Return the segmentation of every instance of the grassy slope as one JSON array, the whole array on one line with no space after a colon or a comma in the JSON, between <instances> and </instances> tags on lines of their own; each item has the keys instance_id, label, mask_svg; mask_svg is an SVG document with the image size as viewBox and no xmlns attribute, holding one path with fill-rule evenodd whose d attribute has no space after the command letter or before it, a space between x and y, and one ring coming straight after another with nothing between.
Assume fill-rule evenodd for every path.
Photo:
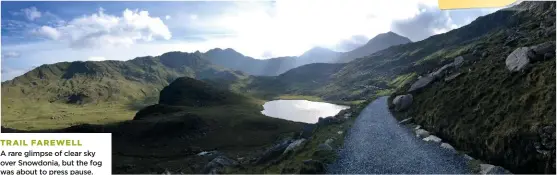
<instances>
[{"instance_id":1,"label":"grassy slope","mask_svg":"<svg viewBox=\"0 0 557 175\"><path fill-rule=\"evenodd\" d=\"M439 82L419 93L414 95L415 102L409 111L396 115L401 119L412 115L418 123L464 152L493 164L501 165L516 173L555 173L554 165L555 161L554 152L549 158L536 152L533 143L539 142L538 129L544 126L555 126L555 70L555 63L554 59L533 64L533 68L519 73L512 73L505 67L505 59L514 49L524 46L530 46L547 41L555 41L555 33L545 36L544 28L538 28L539 23L555 29L555 3L546 3L546 6L538 7L552 10L529 11L519 12L514 16L531 17L529 21L523 21L518 25L510 26L507 31L521 31L520 33L499 31L494 32L471 43L473 45L481 45L486 48L481 51L487 53L487 57L479 60L475 63L469 62L460 70L464 74L449 83ZM516 46L505 46L505 42L509 35L521 36ZM408 87L403 87L396 94L403 94Z\"/></svg>"},{"instance_id":2,"label":"grassy slope","mask_svg":"<svg viewBox=\"0 0 557 175\"><path fill-rule=\"evenodd\" d=\"M213 78L228 80L234 80L245 75L212 65L199 54L193 53L170 52L156 57L142 57L127 61L75 62L65 62L41 66L23 75L2 83L2 126L20 129L36 129L61 128L80 123L108 123L130 119L138 109L157 101L158 92L171 81L180 76L196 77L200 79ZM73 95L81 97L83 101L76 103L68 103L68 98Z\"/></svg>"}]
</instances>

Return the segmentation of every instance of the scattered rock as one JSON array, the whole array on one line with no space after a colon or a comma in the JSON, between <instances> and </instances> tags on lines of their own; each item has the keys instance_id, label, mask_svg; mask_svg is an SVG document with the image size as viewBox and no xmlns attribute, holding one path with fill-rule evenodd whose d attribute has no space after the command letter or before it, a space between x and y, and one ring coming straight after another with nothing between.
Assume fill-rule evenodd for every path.
<instances>
[{"instance_id":1,"label":"scattered rock","mask_svg":"<svg viewBox=\"0 0 557 175\"><path fill-rule=\"evenodd\" d=\"M530 62L528 55L529 48L525 47L520 47L513 51L507 58L505 62L508 69L509 70L514 72L523 70Z\"/></svg>"},{"instance_id":2,"label":"scattered rock","mask_svg":"<svg viewBox=\"0 0 557 175\"><path fill-rule=\"evenodd\" d=\"M260 164L276 158L279 157L292 142L291 140L286 140L277 144L265 151L261 157L257 160L257 164Z\"/></svg>"},{"instance_id":3,"label":"scattered rock","mask_svg":"<svg viewBox=\"0 0 557 175\"><path fill-rule=\"evenodd\" d=\"M413 129L417 130L422 128L420 127L422 126L418 125Z\"/></svg>"},{"instance_id":4,"label":"scattered rock","mask_svg":"<svg viewBox=\"0 0 557 175\"><path fill-rule=\"evenodd\" d=\"M333 149L329 144L323 143L324 144L319 144L316 150L317 151L332 151Z\"/></svg>"},{"instance_id":5,"label":"scattered rock","mask_svg":"<svg viewBox=\"0 0 557 175\"><path fill-rule=\"evenodd\" d=\"M540 61L545 59L545 55L548 54L548 57L551 58L555 53L555 43L551 42L547 42L540 44L530 47L530 49L528 53L528 58L532 61Z\"/></svg>"},{"instance_id":6,"label":"scattered rock","mask_svg":"<svg viewBox=\"0 0 557 175\"><path fill-rule=\"evenodd\" d=\"M224 168L237 165L237 162L225 156L219 156L215 158L206 165L203 170L203 173L214 174L219 174L224 173Z\"/></svg>"},{"instance_id":7,"label":"scattered rock","mask_svg":"<svg viewBox=\"0 0 557 175\"><path fill-rule=\"evenodd\" d=\"M435 79L438 79L444 77L449 71L449 70L455 66L453 61L453 63L451 63L447 64L440 68L436 71L430 74L430 78L431 77Z\"/></svg>"},{"instance_id":8,"label":"scattered rock","mask_svg":"<svg viewBox=\"0 0 557 175\"><path fill-rule=\"evenodd\" d=\"M433 135L429 135L428 137L422 139L425 141L430 142L430 141L433 142L440 143L442 141L441 138L438 137Z\"/></svg>"},{"instance_id":9,"label":"scattered rock","mask_svg":"<svg viewBox=\"0 0 557 175\"><path fill-rule=\"evenodd\" d=\"M299 174L323 174L325 171L325 166L322 162L315 160L310 159L308 160L304 160L299 172Z\"/></svg>"},{"instance_id":10,"label":"scattered rock","mask_svg":"<svg viewBox=\"0 0 557 175\"><path fill-rule=\"evenodd\" d=\"M505 169L499 166L496 166L488 164L480 164L480 174L512 174L512 173Z\"/></svg>"},{"instance_id":11,"label":"scattered rock","mask_svg":"<svg viewBox=\"0 0 557 175\"><path fill-rule=\"evenodd\" d=\"M294 152L298 150L304 143L305 145L306 139L302 138L303 139L299 139L289 144L287 148L284 150L283 154L285 154L291 151L295 151Z\"/></svg>"},{"instance_id":12,"label":"scattered rock","mask_svg":"<svg viewBox=\"0 0 557 175\"><path fill-rule=\"evenodd\" d=\"M410 94L406 94L408 95L400 95L395 97L393 101L393 105L395 106L395 110L398 111L402 111L407 109L411 105L413 101L413 96Z\"/></svg>"},{"instance_id":13,"label":"scattered rock","mask_svg":"<svg viewBox=\"0 0 557 175\"><path fill-rule=\"evenodd\" d=\"M459 56L455 58L453 64L453 65L455 68L459 68L463 63L464 62L464 58L461 56Z\"/></svg>"},{"instance_id":14,"label":"scattered rock","mask_svg":"<svg viewBox=\"0 0 557 175\"><path fill-rule=\"evenodd\" d=\"M454 147L447 143L443 143L439 146L445 149L447 149L453 152L456 152L456 149Z\"/></svg>"},{"instance_id":15,"label":"scattered rock","mask_svg":"<svg viewBox=\"0 0 557 175\"><path fill-rule=\"evenodd\" d=\"M424 76L420 78L417 81L412 84L408 91L409 93L417 91L422 89L426 87L434 81L434 78L429 76Z\"/></svg>"},{"instance_id":16,"label":"scattered rock","mask_svg":"<svg viewBox=\"0 0 557 175\"><path fill-rule=\"evenodd\" d=\"M343 117L347 118L351 117L352 114L351 113L347 113L343 115L345 116Z\"/></svg>"},{"instance_id":17,"label":"scattered rock","mask_svg":"<svg viewBox=\"0 0 557 175\"><path fill-rule=\"evenodd\" d=\"M330 138L326 140L325 143L325 144L330 145L334 142L334 139L332 138Z\"/></svg>"},{"instance_id":18,"label":"scattered rock","mask_svg":"<svg viewBox=\"0 0 557 175\"><path fill-rule=\"evenodd\" d=\"M407 118L399 122L399 124L405 124L409 123L413 121L413 119L414 118L410 117L408 118Z\"/></svg>"},{"instance_id":19,"label":"scattered rock","mask_svg":"<svg viewBox=\"0 0 557 175\"><path fill-rule=\"evenodd\" d=\"M464 154L463 156L466 160L470 161L475 159L473 158L467 154Z\"/></svg>"},{"instance_id":20,"label":"scattered rock","mask_svg":"<svg viewBox=\"0 0 557 175\"><path fill-rule=\"evenodd\" d=\"M427 131L423 129L417 129L416 132L416 136L420 138L425 138L431 135L430 134L428 131Z\"/></svg>"},{"instance_id":21,"label":"scattered rock","mask_svg":"<svg viewBox=\"0 0 557 175\"><path fill-rule=\"evenodd\" d=\"M342 133L343 135L343 131L338 131L337 134L341 135Z\"/></svg>"}]
</instances>

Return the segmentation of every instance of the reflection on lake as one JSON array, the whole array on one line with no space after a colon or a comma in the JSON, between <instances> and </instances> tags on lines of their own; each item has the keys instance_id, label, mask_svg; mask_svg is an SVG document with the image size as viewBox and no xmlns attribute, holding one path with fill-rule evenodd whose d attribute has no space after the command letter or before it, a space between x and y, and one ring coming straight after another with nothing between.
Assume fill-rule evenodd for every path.
<instances>
[{"instance_id":1,"label":"reflection on lake","mask_svg":"<svg viewBox=\"0 0 557 175\"><path fill-rule=\"evenodd\" d=\"M345 106L327 103L321 102L316 102L304 100L275 100L267 102L263 105L264 109L262 113L267 116L289 120L294 121L308 123L317 123L319 117L324 117L333 116L342 110L350 107Z\"/></svg>"}]
</instances>

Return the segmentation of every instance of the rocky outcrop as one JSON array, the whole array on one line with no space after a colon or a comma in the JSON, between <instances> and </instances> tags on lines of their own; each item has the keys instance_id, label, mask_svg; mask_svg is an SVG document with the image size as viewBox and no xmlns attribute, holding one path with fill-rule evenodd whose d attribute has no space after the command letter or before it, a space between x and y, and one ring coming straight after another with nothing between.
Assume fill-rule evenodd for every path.
<instances>
[{"instance_id":1,"label":"rocky outcrop","mask_svg":"<svg viewBox=\"0 0 557 175\"><path fill-rule=\"evenodd\" d=\"M505 169L499 166L496 166L488 164L480 164L480 174L512 174L512 173Z\"/></svg>"},{"instance_id":2,"label":"rocky outcrop","mask_svg":"<svg viewBox=\"0 0 557 175\"><path fill-rule=\"evenodd\" d=\"M507 69L509 69L511 71L520 71L524 69L530 62L530 61L527 55L529 50L529 48L527 47L520 47L522 48L518 48L511 53L507 58L505 64L506 62Z\"/></svg>"},{"instance_id":3,"label":"rocky outcrop","mask_svg":"<svg viewBox=\"0 0 557 175\"><path fill-rule=\"evenodd\" d=\"M440 146L440 147L448 150L452 152L456 152L456 149L451 145L447 143L442 143Z\"/></svg>"},{"instance_id":4,"label":"rocky outcrop","mask_svg":"<svg viewBox=\"0 0 557 175\"><path fill-rule=\"evenodd\" d=\"M212 160L207 164L206 165L203 170L203 173L214 174L220 174L225 173L224 171L225 167L227 167L234 166L238 164L237 162L225 156L221 156L223 155L217 157Z\"/></svg>"},{"instance_id":5,"label":"rocky outcrop","mask_svg":"<svg viewBox=\"0 0 557 175\"><path fill-rule=\"evenodd\" d=\"M433 135L429 135L429 136L423 139L424 141L431 142L439 143L443 140L442 139L438 137Z\"/></svg>"},{"instance_id":6,"label":"rocky outcrop","mask_svg":"<svg viewBox=\"0 0 557 175\"><path fill-rule=\"evenodd\" d=\"M400 121L399 124L404 124L402 125L407 124L413 122L413 118L412 117L408 117L410 118L407 118L403 120Z\"/></svg>"},{"instance_id":7,"label":"rocky outcrop","mask_svg":"<svg viewBox=\"0 0 557 175\"><path fill-rule=\"evenodd\" d=\"M417 129L415 132L417 137L421 138L425 138L431 135L430 134L428 131L427 131L423 129Z\"/></svg>"},{"instance_id":8,"label":"rocky outcrop","mask_svg":"<svg viewBox=\"0 0 557 175\"><path fill-rule=\"evenodd\" d=\"M529 66L533 62L545 60L550 59L555 57L555 42L548 42L540 44L530 47L522 47L515 49L512 53L508 55L505 62L507 69L513 72L521 71Z\"/></svg>"},{"instance_id":9,"label":"rocky outcrop","mask_svg":"<svg viewBox=\"0 0 557 175\"><path fill-rule=\"evenodd\" d=\"M417 81L412 84L408 91L409 93L417 91L422 89L426 87L434 81L434 78L429 76L426 76L419 78Z\"/></svg>"},{"instance_id":10,"label":"rocky outcrop","mask_svg":"<svg viewBox=\"0 0 557 175\"><path fill-rule=\"evenodd\" d=\"M395 110L398 111L403 111L409 108L413 101L413 96L410 94L406 94L408 95L400 95L395 97L393 101L393 105L395 106Z\"/></svg>"},{"instance_id":11,"label":"rocky outcrop","mask_svg":"<svg viewBox=\"0 0 557 175\"><path fill-rule=\"evenodd\" d=\"M453 62L453 64L455 68L459 68L464 62L464 57L460 56L459 56L455 58Z\"/></svg>"},{"instance_id":12,"label":"rocky outcrop","mask_svg":"<svg viewBox=\"0 0 557 175\"><path fill-rule=\"evenodd\" d=\"M290 152L294 152L301 148L306 142L306 139L302 138L303 139L299 139L289 144L287 148L284 150L283 154L286 154Z\"/></svg>"},{"instance_id":13,"label":"rocky outcrop","mask_svg":"<svg viewBox=\"0 0 557 175\"><path fill-rule=\"evenodd\" d=\"M312 136L314 131L315 131L316 125L314 124L304 124L304 126L301 132L300 133L299 138L308 139Z\"/></svg>"},{"instance_id":14,"label":"rocky outcrop","mask_svg":"<svg viewBox=\"0 0 557 175\"><path fill-rule=\"evenodd\" d=\"M281 155L282 155L292 142L292 141L288 139L281 142L266 150L262 155L257 161L256 163L259 164L261 164L269 161L279 157Z\"/></svg>"}]
</instances>

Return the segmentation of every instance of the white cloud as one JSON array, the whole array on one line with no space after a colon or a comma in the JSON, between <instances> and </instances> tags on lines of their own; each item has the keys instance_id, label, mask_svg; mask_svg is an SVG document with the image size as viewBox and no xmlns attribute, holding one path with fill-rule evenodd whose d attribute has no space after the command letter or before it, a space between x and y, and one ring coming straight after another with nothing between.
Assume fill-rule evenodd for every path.
<instances>
[{"instance_id":1,"label":"white cloud","mask_svg":"<svg viewBox=\"0 0 557 175\"><path fill-rule=\"evenodd\" d=\"M59 39L61 34L60 33L57 29L47 26L43 26L41 27L34 32L37 34L46 37L50 39L55 40Z\"/></svg>"},{"instance_id":2,"label":"white cloud","mask_svg":"<svg viewBox=\"0 0 557 175\"><path fill-rule=\"evenodd\" d=\"M8 51L6 52L2 52L1 56L3 60L4 59L12 58L16 58L20 57L20 53L18 52L12 51Z\"/></svg>"},{"instance_id":3,"label":"white cloud","mask_svg":"<svg viewBox=\"0 0 557 175\"><path fill-rule=\"evenodd\" d=\"M171 19L171 16L167 15L165 17L166 21L167 20Z\"/></svg>"},{"instance_id":4,"label":"white cloud","mask_svg":"<svg viewBox=\"0 0 557 175\"><path fill-rule=\"evenodd\" d=\"M45 36L55 40L59 39L68 42L72 48L86 48L93 47L98 48L102 47L125 46L129 46L139 41L151 41L157 38L168 40L172 37L168 28L159 17L150 17L148 11L134 11L127 9L123 11L122 16L115 16L104 14L104 9L99 9L98 13L74 19L61 26L50 29L52 27L43 26L42 29L50 32L38 32ZM59 33L58 37L50 37L54 30Z\"/></svg>"},{"instance_id":5,"label":"white cloud","mask_svg":"<svg viewBox=\"0 0 557 175\"><path fill-rule=\"evenodd\" d=\"M101 61L108 60L104 57L96 56L92 56L87 59L90 61Z\"/></svg>"},{"instance_id":6,"label":"white cloud","mask_svg":"<svg viewBox=\"0 0 557 175\"><path fill-rule=\"evenodd\" d=\"M191 20L197 20L198 18L198 16L194 14L193 14L189 16Z\"/></svg>"},{"instance_id":7,"label":"white cloud","mask_svg":"<svg viewBox=\"0 0 557 175\"><path fill-rule=\"evenodd\" d=\"M28 7L30 8L25 8L21 10L21 11L25 16L28 20L32 21L36 19L41 17L41 12L35 7Z\"/></svg>"}]
</instances>

